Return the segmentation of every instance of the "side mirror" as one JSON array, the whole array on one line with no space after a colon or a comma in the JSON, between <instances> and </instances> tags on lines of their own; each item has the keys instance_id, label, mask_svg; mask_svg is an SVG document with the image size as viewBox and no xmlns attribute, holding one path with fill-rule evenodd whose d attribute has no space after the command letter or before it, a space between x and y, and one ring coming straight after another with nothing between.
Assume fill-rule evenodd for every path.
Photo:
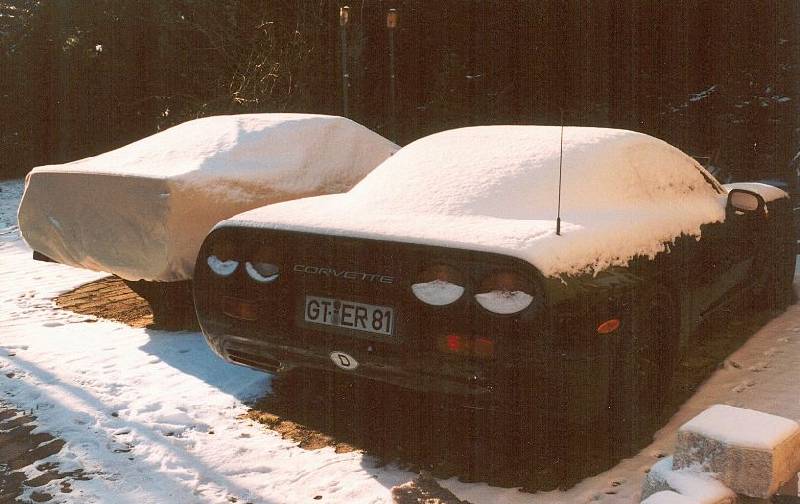
<instances>
[{"instance_id":1,"label":"side mirror","mask_svg":"<svg viewBox=\"0 0 800 504\"><path fill-rule=\"evenodd\" d=\"M739 214L743 214L764 213L766 205L764 199L758 194L754 192L742 189L732 189L728 195L727 207L729 211L733 211Z\"/></svg>"}]
</instances>

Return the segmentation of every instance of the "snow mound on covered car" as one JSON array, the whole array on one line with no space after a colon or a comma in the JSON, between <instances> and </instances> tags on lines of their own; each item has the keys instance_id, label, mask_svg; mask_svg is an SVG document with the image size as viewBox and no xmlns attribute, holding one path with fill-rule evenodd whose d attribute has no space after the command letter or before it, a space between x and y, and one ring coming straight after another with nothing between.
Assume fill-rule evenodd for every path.
<instances>
[{"instance_id":1,"label":"snow mound on covered car","mask_svg":"<svg viewBox=\"0 0 800 504\"><path fill-rule=\"evenodd\" d=\"M130 280L177 281L191 278L196 256L203 239L216 222L246 210L295 198L346 191L400 147L349 119L331 116L298 114L250 114L208 117L187 122L110 152L66 164L38 167L29 174L18 214L21 234L33 249L65 264L113 273Z\"/></svg>"},{"instance_id":2,"label":"snow mound on covered car","mask_svg":"<svg viewBox=\"0 0 800 504\"><path fill-rule=\"evenodd\" d=\"M636 255L653 256L680 234L699 235L701 224L724 220L725 190L691 158L665 142L641 133L615 129L568 127L564 129L561 201L562 217L562 236L555 236L558 197L560 128L545 126L485 126L445 131L419 140L400 150L346 194L305 199L261 208L238 215L222 225L247 225L465 248L503 253L527 260L548 276L578 273L626 263Z\"/></svg>"}]
</instances>

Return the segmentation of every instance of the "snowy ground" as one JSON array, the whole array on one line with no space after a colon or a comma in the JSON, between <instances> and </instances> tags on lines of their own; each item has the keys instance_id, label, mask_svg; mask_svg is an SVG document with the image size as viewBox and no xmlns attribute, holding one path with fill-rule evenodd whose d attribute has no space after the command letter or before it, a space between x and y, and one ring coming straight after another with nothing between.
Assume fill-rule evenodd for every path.
<instances>
[{"instance_id":1,"label":"snowy ground","mask_svg":"<svg viewBox=\"0 0 800 504\"><path fill-rule=\"evenodd\" d=\"M390 487L412 480L416 475L390 467L376 468L376 461L359 453L336 454L331 447L308 452L275 433L236 418L247 410L244 402L262 394L269 385L269 376L225 363L211 353L199 333L154 331L86 317L57 309L51 300L57 295L103 275L59 265L31 261L29 248L20 240L14 216L21 192L21 181L0 182L0 392L2 400L22 410L34 410L40 430L65 440L64 449L46 461L59 463L61 472L82 469L91 479L72 482L72 494L59 493L57 483L37 489L54 494L57 502L176 503L213 502L308 502L319 496L321 502L391 502ZM800 420L800 407L796 388L800 378L800 306L796 305L764 326L713 375L658 434L656 442L636 456L566 492L528 493L451 479L439 482L460 497L474 503L628 503L637 501L644 472L661 454L671 452L677 427L710 404L721 403L749 407ZM38 474L34 463L24 470L30 478Z\"/></svg>"}]
</instances>

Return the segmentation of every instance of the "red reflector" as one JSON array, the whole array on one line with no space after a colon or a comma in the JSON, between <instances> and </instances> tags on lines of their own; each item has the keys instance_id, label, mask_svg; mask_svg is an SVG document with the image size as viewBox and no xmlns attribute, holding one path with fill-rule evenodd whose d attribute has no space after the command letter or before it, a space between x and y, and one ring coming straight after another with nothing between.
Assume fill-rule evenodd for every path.
<instances>
[{"instance_id":1,"label":"red reflector","mask_svg":"<svg viewBox=\"0 0 800 504\"><path fill-rule=\"evenodd\" d=\"M439 350L445 353L464 355L471 355L475 357L482 358L494 357L494 343L491 339L483 337L475 338L454 334L439 337L438 342Z\"/></svg>"},{"instance_id":2,"label":"red reflector","mask_svg":"<svg viewBox=\"0 0 800 504\"><path fill-rule=\"evenodd\" d=\"M609 334L615 331L620 327L621 323L620 319L611 319L598 325L597 330L597 334Z\"/></svg>"},{"instance_id":3,"label":"red reflector","mask_svg":"<svg viewBox=\"0 0 800 504\"><path fill-rule=\"evenodd\" d=\"M459 335L452 334L446 336L445 341L445 345L447 350L451 352L459 352L464 350L466 345L463 337Z\"/></svg>"},{"instance_id":4,"label":"red reflector","mask_svg":"<svg viewBox=\"0 0 800 504\"><path fill-rule=\"evenodd\" d=\"M250 321L254 321L258 319L258 312L257 305L253 302L230 297L223 297L223 313L228 316L233 318Z\"/></svg>"}]
</instances>

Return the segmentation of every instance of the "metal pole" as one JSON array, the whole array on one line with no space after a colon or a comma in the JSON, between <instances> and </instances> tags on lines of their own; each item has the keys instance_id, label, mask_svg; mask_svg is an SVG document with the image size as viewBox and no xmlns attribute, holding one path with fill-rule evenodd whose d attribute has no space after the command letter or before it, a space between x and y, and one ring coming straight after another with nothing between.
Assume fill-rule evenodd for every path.
<instances>
[{"instance_id":1,"label":"metal pole","mask_svg":"<svg viewBox=\"0 0 800 504\"><path fill-rule=\"evenodd\" d=\"M394 35L397 24L398 18L396 9L389 9L387 16L387 25L389 41L389 58L390 80L389 98L390 128L390 139L396 143L398 142L397 133L396 98L396 84L395 61L395 50Z\"/></svg>"},{"instance_id":2,"label":"metal pole","mask_svg":"<svg viewBox=\"0 0 800 504\"><path fill-rule=\"evenodd\" d=\"M340 16L339 20L340 24L341 46L341 61L342 83L342 115L347 118L348 115L348 100L349 74L347 70L347 26L349 19L349 6L344 6L340 8Z\"/></svg>"},{"instance_id":3,"label":"metal pole","mask_svg":"<svg viewBox=\"0 0 800 504\"><path fill-rule=\"evenodd\" d=\"M558 205L557 210L556 231L556 235L561 236L561 219L560 215L561 203L562 171L563 151L563 138L564 130L563 109L561 109L560 145L559 167L558 190Z\"/></svg>"}]
</instances>

